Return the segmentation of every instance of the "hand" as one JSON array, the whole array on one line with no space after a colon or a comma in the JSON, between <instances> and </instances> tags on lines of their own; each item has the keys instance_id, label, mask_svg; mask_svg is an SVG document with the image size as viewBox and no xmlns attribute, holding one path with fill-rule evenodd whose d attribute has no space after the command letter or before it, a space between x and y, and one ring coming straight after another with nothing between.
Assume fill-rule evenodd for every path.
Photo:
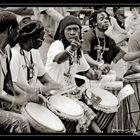
<instances>
[{"instance_id":1,"label":"hand","mask_svg":"<svg viewBox=\"0 0 140 140\"><path fill-rule=\"evenodd\" d=\"M55 82L50 82L46 84L41 86L41 90L40 88L42 94L44 94L44 95L48 92L49 94L49 91L54 90L59 90L63 89L63 86L62 85Z\"/></svg>"},{"instance_id":2,"label":"hand","mask_svg":"<svg viewBox=\"0 0 140 140\"><path fill-rule=\"evenodd\" d=\"M74 39L72 39L71 44L71 50L74 51L78 50L78 48L80 48L83 41L84 40L80 40L78 35L74 37L76 38Z\"/></svg>"},{"instance_id":3,"label":"hand","mask_svg":"<svg viewBox=\"0 0 140 140\"><path fill-rule=\"evenodd\" d=\"M97 80L100 80L102 77L102 71L100 70L94 70L97 77Z\"/></svg>"},{"instance_id":4,"label":"hand","mask_svg":"<svg viewBox=\"0 0 140 140\"><path fill-rule=\"evenodd\" d=\"M102 65L99 67L99 70L103 71L102 72L102 74L107 74L110 70L110 65L106 63Z\"/></svg>"},{"instance_id":5,"label":"hand","mask_svg":"<svg viewBox=\"0 0 140 140\"><path fill-rule=\"evenodd\" d=\"M29 100L30 99L26 96L28 95L22 94L18 94L20 95L15 95L13 103L14 101L15 104L22 105L26 104Z\"/></svg>"}]
</instances>

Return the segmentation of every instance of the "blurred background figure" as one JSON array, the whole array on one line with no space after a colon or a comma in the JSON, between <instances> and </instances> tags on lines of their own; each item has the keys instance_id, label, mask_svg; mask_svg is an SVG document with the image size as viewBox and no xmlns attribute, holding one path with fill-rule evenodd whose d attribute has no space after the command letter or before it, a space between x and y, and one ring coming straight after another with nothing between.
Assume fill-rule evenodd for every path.
<instances>
[{"instance_id":1,"label":"blurred background figure","mask_svg":"<svg viewBox=\"0 0 140 140\"><path fill-rule=\"evenodd\" d=\"M140 19L139 8L137 7L130 7L130 11L131 13L125 20L125 29L131 34L132 34L138 30L140 30Z\"/></svg>"},{"instance_id":2,"label":"blurred background figure","mask_svg":"<svg viewBox=\"0 0 140 140\"><path fill-rule=\"evenodd\" d=\"M64 7L33 7L35 19L38 20L40 20L43 24L45 28L45 35L44 37L45 39L42 45L39 49L40 54L44 64L46 63L48 48L49 50L50 45L54 40L53 38L57 27L61 19L62 19L67 15L66 8Z\"/></svg>"},{"instance_id":3,"label":"blurred background figure","mask_svg":"<svg viewBox=\"0 0 140 140\"><path fill-rule=\"evenodd\" d=\"M114 14L113 7L106 7L106 9L107 13L111 16L109 16L110 20L110 23L108 29L105 33L107 35L114 39L117 44L121 43L129 38L129 36L126 30L122 28L121 28L116 19L114 16Z\"/></svg>"}]
</instances>

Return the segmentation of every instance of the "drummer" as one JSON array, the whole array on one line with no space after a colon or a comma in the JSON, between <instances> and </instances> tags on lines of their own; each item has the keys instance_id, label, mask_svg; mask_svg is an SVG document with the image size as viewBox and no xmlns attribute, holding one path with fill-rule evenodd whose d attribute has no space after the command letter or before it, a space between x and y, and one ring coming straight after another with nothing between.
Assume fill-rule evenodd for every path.
<instances>
[{"instance_id":1,"label":"drummer","mask_svg":"<svg viewBox=\"0 0 140 140\"><path fill-rule=\"evenodd\" d=\"M75 86L76 87L75 79L74 79L76 72L81 71L86 71L85 74L88 78L94 79L98 78L94 71L90 68L89 64L86 61L83 55L83 53L81 49L81 41L82 43L81 36L81 24L79 20L75 17L71 15L65 17L61 20L56 32L55 36L55 40L51 45L48 51L46 66L46 70L51 77L53 79L57 82L63 84L65 88L64 90L68 90L70 86L71 88ZM94 120L95 116L95 113L87 106L83 102L77 101L81 99L82 95L82 94L78 96L76 92L72 94L70 91L67 96L74 99L79 103L81 104L85 113L84 117L80 120L79 119L79 123L77 127L77 132L82 133L86 133L88 129L95 133L100 133L101 131Z\"/></svg>"},{"instance_id":2,"label":"drummer","mask_svg":"<svg viewBox=\"0 0 140 140\"><path fill-rule=\"evenodd\" d=\"M104 10L95 10L91 15L89 19L89 23L90 29L86 32L85 32L83 36L84 42L82 43L82 47L84 54L85 57L87 61L93 68L93 69L97 69L101 71L103 75L104 74L107 74L110 70L110 64L113 63L117 63L121 58L125 60L126 61L130 61L136 59L140 57L140 52L131 53L127 53L123 50L121 48L117 47L115 41L110 37L106 35L105 36L105 32L108 28L110 20L109 17L108 13Z\"/></svg>"},{"instance_id":3,"label":"drummer","mask_svg":"<svg viewBox=\"0 0 140 140\"><path fill-rule=\"evenodd\" d=\"M13 111L14 105L23 105L27 100L26 96L21 94L18 95L17 96L13 87L11 78L10 69L11 50L11 46L15 45L15 40L17 36L18 32L18 23L16 19L16 15L10 12L4 11L6 12L0 12L0 134L4 133L9 134L26 133L30 133L30 128L28 123L25 117L22 115ZM6 105L6 106L3 105L7 104Z\"/></svg>"},{"instance_id":4,"label":"drummer","mask_svg":"<svg viewBox=\"0 0 140 140\"><path fill-rule=\"evenodd\" d=\"M25 17L20 21L19 26L19 34L17 38L17 43L12 49L12 56L11 63L10 65L12 78L15 89L16 92L20 94L20 93L27 94L28 100L28 101L39 102L38 94L46 94L48 91L53 90L59 90L61 87L61 85L52 80L49 75L45 72L45 68L41 59L38 49L41 45L44 39L44 27L40 21L35 20L31 20L30 17Z\"/></svg>"}]
</instances>

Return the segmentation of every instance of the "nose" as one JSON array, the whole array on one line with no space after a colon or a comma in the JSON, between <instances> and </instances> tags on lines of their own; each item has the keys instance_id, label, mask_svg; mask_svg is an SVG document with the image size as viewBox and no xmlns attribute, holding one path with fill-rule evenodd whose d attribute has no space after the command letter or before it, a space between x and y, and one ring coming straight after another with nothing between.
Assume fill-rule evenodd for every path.
<instances>
[{"instance_id":1,"label":"nose","mask_svg":"<svg viewBox=\"0 0 140 140\"><path fill-rule=\"evenodd\" d=\"M76 31L72 29L70 32L70 34L75 34L76 32Z\"/></svg>"}]
</instances>

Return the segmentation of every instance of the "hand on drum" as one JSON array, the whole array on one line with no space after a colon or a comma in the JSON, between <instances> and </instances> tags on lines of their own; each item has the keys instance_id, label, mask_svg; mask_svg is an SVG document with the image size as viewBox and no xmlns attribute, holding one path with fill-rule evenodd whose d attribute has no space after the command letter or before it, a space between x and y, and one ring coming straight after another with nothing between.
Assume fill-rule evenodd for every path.
<instances>
[{"instance_id":1,"label":"hand on drum","mask_svg":"<svg viewBox=\"0 0 140 140\"><path fill-rule=\"evenodd\" d=\"M99 70L103 71L102 72L102 74L108 74L110 70L110 65L106 63L102 65L99 67Z\"/></svg>"},{"instance_id":2,"label":"hand on drum","mask_svg":"<svg viewBox=\"0 0 140 140\"><path fill-rule=\"evenodd\" d=\"M63 86L62 85L55 82L50 82L44 85L42 85L40 91L41 89L41 94L44 95L48 95L51 93L48 91L55 90L59 90L63 89Z\"/></svg>"},{"instance_id":3,"label":"hand on drum","mask_svg":"<svg viewBox=\"0 0 140 140\"><path fill-rule=\"evenodd\" d=\"M27 103L29 100L28 96L25 94L18 94L20 95L15 95L14 98L14 103L19 105L23 105Z\"/></svg>"}]
</instances>

